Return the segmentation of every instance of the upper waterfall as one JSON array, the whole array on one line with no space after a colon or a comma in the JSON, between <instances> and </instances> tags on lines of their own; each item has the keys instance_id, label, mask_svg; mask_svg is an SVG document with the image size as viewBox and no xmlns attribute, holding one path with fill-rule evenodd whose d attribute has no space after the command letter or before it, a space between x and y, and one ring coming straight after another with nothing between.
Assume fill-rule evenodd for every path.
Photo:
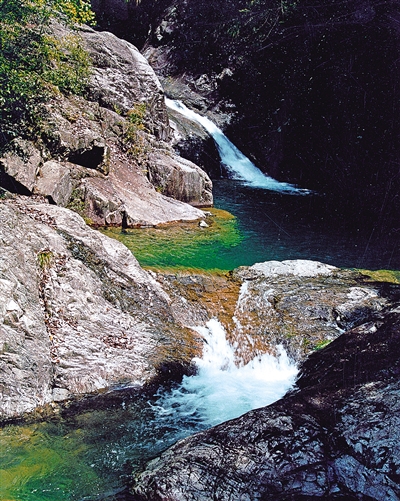
<instances>
[{"instance_id":1,"label":"upper waterfall","mask_svg":"<svg viewBox=\"0 0 400 501\"><path fill-rule=\"evenodd\" d=\"M198 114L192 110L188 109L182 102L166 98L165 101L167 106L171 109L200 124L211 136L214 140L219 151L221 163L225 166L231 178L243 181L252 186L274 191L292 194L310 194L309 190L300 188L288 183L280 182L265 174L248 159L224 134L212 121L205 117Z\"/></svg>"}]
</instances>

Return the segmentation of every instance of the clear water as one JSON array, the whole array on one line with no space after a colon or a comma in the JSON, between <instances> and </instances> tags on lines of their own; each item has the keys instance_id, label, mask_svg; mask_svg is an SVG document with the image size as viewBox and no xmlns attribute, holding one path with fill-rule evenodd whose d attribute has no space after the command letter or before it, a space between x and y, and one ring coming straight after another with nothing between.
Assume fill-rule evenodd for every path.
<instances>
[{"instance_id":1,"label":"clear water","mask_svg":"<svg viewBox=\"0 0 400 501\"><path fill-rule=\"evenodd\" d=\"M340 267L372 269L370 270L385 269L400 270L400 231L385 235L380 234L377 229L366 229L365 221L355 220L351 221L343 219L336 213L328 211L324 197L317 194L311 194L307 196L296 196L259 189L228 180L216 180L214 184L215 202L216 206L230 212L236 216L238 228L242 238L239 248L235 249L232 264L248 265L268 260L305 259L315 260Z\"/></svg>"},{"instance_id":2,"label":"clear water","mask_svg":"<svg viewBox=\"0 0 400 501\"><path fill-rule=\"evenodd\" d=\"M242 265L248 265L269 260L312 259L340 267L400 270L400 232L382 236L373 230L365 232L362 221L345 221L326 209L324 198L315 194L301 196L256 188L235 180L215 180L214 185L215 206L221 210L213 210L212 223L209 228L201 228L196 225L190 225L160 229L129 230L124 234L117 228L104 230L105 233L121 241L130 248L141 264L145 267L165 269L189 268L207 270L231 270Z\"/></svg>"},{"instance_id":3,"label":"clear water","mask_svg":"<svg viewBox=\"0 0 400 501\"><path fill-rule=\"evenodd\" d=\"M165 99L166 105L171 109L183 115L190 120L198 123L207 131L214 140L220 155L220 159L228 178L242 181L249 186L261 188L268 190L284 193L299 194L310 194L309 190L297 187L289 183L284 182L280 182L264 173L239 150L212 121L205 117L187 108L182 102L169 99Z\"/></svg>"},{"instance_id":4,"label":"clear water","mask_svg":"<svg viewBox=\"0 0 400 501\"><path fill-rule=\"evenodd\" d=\"M51 422L22 426L6 426L0 433L0 498L4 501L70 501L104 499L106 493L116 491L130 482L132 471L138 471L144 463L181 438L224 421L238 416L251 409L267 405L281 397L293 384L297 369L282 349L278 348L276 356L264 354L245 364L238 359L236 349L227 342L224 330L219 321L211 320L207 325L197 329L205 338L204 356L196 360L199 369L196 375L188 377L171 389L162 389L152 397L131 398L123 393L102 409L79 412L69 419L55 419Z\"/></svg>"}]
</instances>

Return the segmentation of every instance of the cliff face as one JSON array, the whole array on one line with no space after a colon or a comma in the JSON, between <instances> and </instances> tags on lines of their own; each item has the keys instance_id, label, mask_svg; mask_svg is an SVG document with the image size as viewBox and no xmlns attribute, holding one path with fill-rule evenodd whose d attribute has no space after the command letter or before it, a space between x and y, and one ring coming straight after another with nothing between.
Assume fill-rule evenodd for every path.
<instances>
[{"instance_id":1,"label":"cliff face","mask_svg":"<svg viewBox=\"0 0 400 501\"><path fill-rule=\"evenodd\" d=\"M342 211L348 217L363 217L388 229L397 227L399 179L398 175L400 124L398 79L400 75L398 66L400 33L398 26L400 15L398 1L352 0L330 3L319 1L277 2L273 0L251 2L223 0L213 2L179 1L157 3L157 10L151 1L143 0L138 7L131 7L124 22L132 25L147 18L151 33L144 46L144 52L159 75L178 84L175 89L170 84L170 92L178 97L185 97L182 86L203 97L203 102L197 101L197 108L228 118L225 128L228 135L264 171L276 178L297 183L325 194L335 210ZM111 6L119 2L108 0L107 5ZM144 39L140 32L137 39L139 43Z\"/></svg>"}]
</instances>

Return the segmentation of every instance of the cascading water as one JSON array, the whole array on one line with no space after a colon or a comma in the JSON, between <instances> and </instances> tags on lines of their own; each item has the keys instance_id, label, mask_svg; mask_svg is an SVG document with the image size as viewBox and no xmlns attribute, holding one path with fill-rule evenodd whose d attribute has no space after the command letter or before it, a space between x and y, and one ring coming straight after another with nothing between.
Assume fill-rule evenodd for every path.
<instances>
[{"instance_id":1,"label":"cascading water","mask_svg":"<svg viewBox=\"0 0 400 501\"><path fill-rule=\"evenodd\" d=\"M238 359L238 347L229 343L226 338L225 330L218 320L213 319L208 322L206 327L197 328L198 332L204 337L205 343L202 357L194 360L198 370L195 375L185 377L180 385L169 393L162 395L155 406L158 415L158 419L181 424L187 422L198 428L206 428L239 416L252 409L268 405L282 397L293 384L297 371L297 367L288 357L283 347L277 346L277 357L270 354L262 354L245 364Z\"/></svg>"},{"instance_id":2,"label":"cascading water","mask_svg":"<svg viewBox=\"0 0 400 501\"><path fill-rule=\"evenodd\" d=\"M143 464L180 439L199 431L242 414L252 409L267 405L278 399L292 386L297 370L282 348L278 348L276 357L265 353L246 363L240 363L239 346L228 344L223 326L216 320L210 320L205 327L196 327L205 340L202 357L194 360L198 369L196 374L184 378L181 384L172 389L166 389L155 398L145 396L132 398L123 395L109 407L85 411L71 417L70 421L60 420L20 426L9 426L0 431L0 479L0 499L23 499L27 501L68 501L104 499L106 490L111 490L106 499L111 499L111 493L119 492L129 480L133 471L139 471Z\"/></svg>"},{"instance_id":3,"label":"cascading water","mask_svg":"<svg viewBox=\"0 0 400 501\"><path fill-rule=\"evenodd\" d=\"M311 193L309 190L299 188L291 184L278 181L266 175L247 158L224 134L211 120L187 108L184 104L179 101L166 98L166 105L171 109L183 115L192 121L197 122L209 133L216 143L220 156L221 162L226 168L229 174L232 179L241 180L247 184L256 187L278 192L303 195Z\"/></svg>"}]
</instances>

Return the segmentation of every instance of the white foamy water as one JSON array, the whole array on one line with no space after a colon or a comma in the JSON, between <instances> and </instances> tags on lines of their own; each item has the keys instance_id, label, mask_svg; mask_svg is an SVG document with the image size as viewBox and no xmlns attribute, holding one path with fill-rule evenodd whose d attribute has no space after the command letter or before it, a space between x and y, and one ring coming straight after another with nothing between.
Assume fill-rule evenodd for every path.
<instances>
[{"instance_id":1,"label":"white foamy water","mask_svg":"<svg viewBox=\"0 0 400 501\"><path fill-rule=\"evenodd\" d=\"M278 346L278 357L268 354L264 354L255 358L246 364L237 365L235 347L228 343L223 326L216 320L210 320L205 327L197 328L198 332L205 338L205 344L202 357L194 360L198 369L197 375L185 376L181 384L169 393L160 397L157 406L157 412L160 419L180 421L188 421L203 427L208 427L239 416L250 410L268 405L282 397L294 383L297 372L297 366L290 361L284 349Z\"/></svg>"},{"instance_id":2,"label":"white foamy water","mask_svg":"<svg viewBox=\"0 0 400 501\"><path fill-rule=\"evenodd\" d=\"M213 138L217 146L220 156L221 162L226 168L231 178L243 181L252 186L279 192L283 192L291 194L310 194L309 190L299 188L289 183L280 182L265 174L248 159L224 134L212 121L205 117L198 114L192 110L188 109L184 104L179 101L166 98L166 105L171 109L200 124Z\"/></svg>"}]
</instances>

